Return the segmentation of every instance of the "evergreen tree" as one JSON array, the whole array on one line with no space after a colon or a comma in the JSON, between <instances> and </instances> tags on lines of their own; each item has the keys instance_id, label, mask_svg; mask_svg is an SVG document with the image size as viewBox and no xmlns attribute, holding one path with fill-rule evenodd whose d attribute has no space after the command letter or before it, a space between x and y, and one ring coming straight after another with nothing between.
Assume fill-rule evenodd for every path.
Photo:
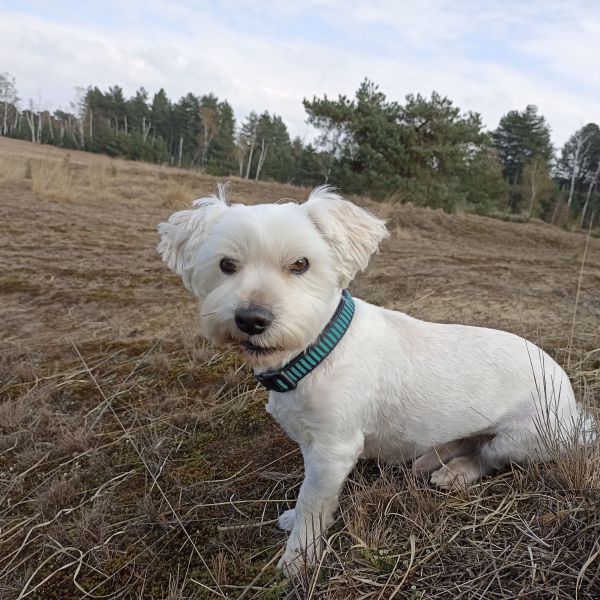
<instances>
[{"instance_id":1,"label":"evergreen tree","mask_svg":"<svg viewBox=\"0 0 600 600\"><path fill-rule=\"evenodd\" d=\"M312 144L304 145L298 136L292 142L293 170L291 180L293 184L310 187L314 187L323 183L327 183L326 178L330 158L328 154L317 152Z\"/></svg>"},{"instance_id":2,"label":"evergreen tree","mask_svg":"<svg viewBox=\"0 0 600 600\"><path fill-rule=\"evenodd\" d=\"M151 134L153 138L161 138L165 143L170 155L172 152L173 134L172 123L172 110L171 103L167 96L165 90L161 88L154 96L151 107L150 114L152 125L152 129Z\"/></svg>"},{"instance_id":3,"label":"evergreen tree","mask_svg":"<svg viewBox=\"0 0 600 600\"><path fill-rule=\"evenodd\" d=\"M206 166L208 172L217 175L221 175L225 176L236 172L237 167L235 157L236 152L235 143L235 120L233 110L231 106L226 100L217 104L218 127L216 132L211 141L208 154L208 158Z\"/></svg>"},{"instance_id":4,"label":"evergreen tree","mask_svg":"<svg viewBox=\"0 0 600 600\"><path fill-rule=\"evenodd\" d=\"M511 192L509 200L509 208L514 211L519 210L522 200L522 196L519 186L521 182L524 168L526 163L535 157L541 157L548 165L553 155L553 150L550 139L550 129L543 116L538 114L537 106L528 105L524 111L511 111L502 117L498 127L492 134L493 143L503 164L503 175L511 186Z\"/></svg>"},{"instance_id":5,"label":"evergreen tree","mask_svg":"<svg viewBox=\"0 0 600 600\"><path fill-rule=\"evenodd\" d=\"M488 208L505 192L499 184L494 157L489 154L489 139L483 132L479 115L470 112L463 116L450 100L434 92L430 98L408 95L404 107L396 102L389 102L375 84L367 80L360 86L353 101L341 95L336 102L325 98L304 101L310 122L323 132L318 141L332 159L327 178L347 191L362 193L368 192L380 197L392 195L420 204L442 207L447 211L469 202ZM491 179L493 192L486 194L485 188L481 183L486 177ZM469 183L478 182L477 190L469 188Z\"/></svg>"},{"instance_id":6,"label":"evergreen tree","mask_svg":"<svg viewBox=\"0 0 600 600\"><path fill-rule=\"evenodd\" d=\"M534 105L505 115L492 135L484 132L479 114L461 111L451 100L433 91L432 96L408 95L403 103L388 100L375 84L365 79L352 99L342 95L333 100L326 96L303 100L309 122L320 132L316 142L305 145L299 137L291 140L285 123L278 114L251 112L237 129L232 105L210 93L199 96L189 92L173 104L162 88L150 99L143 86L128 99L118 84L103 91L97 87L77 88L77 97L69 110L57 110L52 114L31 100L26 109L19 109L14 78L5 72L0 77L0 134L70 148L83 149L126 158L191 167L224 177L236 174L246 178L275 180L309 186L330 182L348 193L365 193L377 198L389 197L451 211L459 207L487 214L507 209L551 220L563 203L584 227L600 209L600 127L591 122L575 132L565 145L553 171L549 127Z\"/></svg>"},{"instance_id":7,"label":"evergreen tree","mask_svg":"<svg viewBox=\"0 0 600 600\"><path fill-rule=\"evenodd\" d=\"M141 134L142 136L147 137L147 133L151 127L150 108L148 102L148 92L142 87L136 91L135 96L127 101L126 106L126 111L129 131Z\"/></svg>"}]
</instances>

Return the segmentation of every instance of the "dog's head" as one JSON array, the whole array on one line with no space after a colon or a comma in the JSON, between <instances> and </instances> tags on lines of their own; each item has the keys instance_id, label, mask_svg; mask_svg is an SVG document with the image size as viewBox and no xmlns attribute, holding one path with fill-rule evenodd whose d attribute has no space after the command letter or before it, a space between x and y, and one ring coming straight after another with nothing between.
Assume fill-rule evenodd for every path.
<instances>
[{"instance_id":1,"label":"dog's head","mask_svg":"<svg viewBox=\"0 0 600 600\"><path fill-rule=\"evenodd\" d=\"M339 196L326 186L314 190L304 204L287 203L250 206L228 204L222 187L215 196L194 201L194 208L176 213L158 227L161 239L157 250L170 268L182 277L184 285L199 299L201 308L200 333L219 346L233 346L241 352L246 361L256 368L271 368L283 364L314 341L331 317L339 301L341 291L368 262L387 232L384 222Z\"/></svg>"}]
</instances>

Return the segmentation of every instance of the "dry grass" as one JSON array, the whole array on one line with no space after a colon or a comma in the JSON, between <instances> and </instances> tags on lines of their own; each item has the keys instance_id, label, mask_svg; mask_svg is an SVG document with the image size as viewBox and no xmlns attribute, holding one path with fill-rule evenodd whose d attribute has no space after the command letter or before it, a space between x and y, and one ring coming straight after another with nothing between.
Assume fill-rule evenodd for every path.
<instances>
[{"instance_id":1,"label":"dry grass","mask_svg":"<svg viewBox=\"0 0 600 600\"><path fill-rule=\"evenodd\" d=\"M0 160L0 185L4 185L22 180L25 175L25 166L23 160L21 159L10 157L2 157Z\"/></svg>"},{"instance_id":2,"label":"dry grass","mask_svg":"<svg viewBox=\"0 0 600 600\"><path fill-rule=\"evenodd\" d=\"M155 226L180 204L213 190L216 180L200 174L105 159L76 152L65 152L0 139L0 173L10 154L14 176L0 180L4 243L0 251L0 290L3 314L0 354L0 597L4 599L147 598L386 598L600 598L600 458L597 448L571 445L552 463L501 473L465 490L447 494L416 481L404 468L359 464L342 494L340 517L330 531L322 563L294 585L284 581L273 569L286 537L275 525L276 515L293 505L303 475L299 452L264 411L265 396L236 358L209 347L194 335L195 304L155 255ZM532 338L563 362L570 352L569 372L579 397L596 408L600 403L600 240L590 239L581 280L575 328L571 328L585 238L536 223L516 224L405 206L376 206L360 199L389 219L393 235L368 272L353 284L355 294L424 318L501 327ZM236 180L233 184L234 199L261 201L306 197L305 189ZM32 173L46 173L46 187L36 193L24 167L29 159ZM49 171L70 182L66 194L58 183L50 194Z\"/></svg>"},{"instance_id":3,"label":"dry grass","mask_svg":"<svg viewBox=\"0 0 600 600\"><path fill-rule=\"evenodd\" d=\"M87 177L87 186L92 190L97 190L102 189L109 185L112 179L116 178L118 174L117 168L114 162L109 159L100 156L92 163L88 170Z\"/></svg>"},{"instance_id":4,"label":"dry grass","mask_svg":"<svg viewBox=\"0 0 600 600\"><path fill-rule=\"evenodd\" d=\"M36 161L31 168L31 180L33 192L41 197L59 201L69 201L73 199L72 195L73 179L68 158L67 156L62 162L56 163L45 161Z\"/></svg>"},{"instance_id":5,"label":"dry grass","mask_svg":"<svg viewBox=\"0 0 600 600\"><path fill-rule=\"evenodd\" d=\"M170 182L164 194L164 200L163 205L167 208L175 210L181 210L190 206L190 198L195 198L195 191L190 185L183 185L178 182Z\"/></svg>"}]
</instances>

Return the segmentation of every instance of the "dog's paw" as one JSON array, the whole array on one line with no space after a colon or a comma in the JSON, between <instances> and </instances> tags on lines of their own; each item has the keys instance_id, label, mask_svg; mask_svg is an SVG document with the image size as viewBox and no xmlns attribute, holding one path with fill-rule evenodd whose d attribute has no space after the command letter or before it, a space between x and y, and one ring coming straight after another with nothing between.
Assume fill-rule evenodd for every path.
<instances>
[{"instance_id":1,"label":"dog's paw","mask_svg":"<svg viewBox=\"0 0 600 600\"><path fill-rule=\"evenodd\" d=\"M307 558L306 552L302 552L300 548L286 548L284 554L278 563L277 568L282 572L284 576L290 579L296 578L305 573L309 565Z\"/></svg>"},{"instance_id":2,"label":"dog's paw","mask_svg":"<svg viewBox=\"0 0 600 600\"><path fill-rule=\"evenodd\" d=\"M435 452L428 452L415 459L412 464L412 471L415 477L419 479L427 479L428 474L441 466L440 460Z\"/></svg>"},{"instance_id":3,"label":"dog's paw","mask_svg":"<svg viewBox=\"0 0 600 600\"><path fill-rule=\"evenodd\" d=\"M309 568L317 563L322 551L322 541L320 537L315 539L303 540L298 539L293 532L288 540L283 556L278 563L278 569L282 571L286 577L293 578L305 573Z\"/></svg>"},{"instance_id":4,"label":"dog's paw","mask_svg":"<svg viewBox=\"0 0 600 600\"><path fill-rule=\"evenodd\" d=\"M441 489L445 490L449 490L453 488L459 487L460 482L460 478L449 470L445 465L440 468L432 473L430 479L431 483Z\"/></svg>"},{"instance_id":5,"label":"dog's paw","mask_svg":"<svg viewBox=\"0 0 600 600\"><path fill-rule=\"evenodd\" d=\"M278 525L281 529L286 531L291 532L295 523L296 519L296 509L289 509L281 514L278 518Z\"/></svg>"},{"instance_id":6,"label":"dog's paw","mask_svg":"<svg viewBox=\"0 0 600 600\"><path fill-rule=\"evenodd\" d=\"M477 462L469 456L464 456L453 459L432 473L430 480L431 483L444 490L456 489L465 486L478 480L482 474L481 469Z\"/></svg>"}]
</instances>

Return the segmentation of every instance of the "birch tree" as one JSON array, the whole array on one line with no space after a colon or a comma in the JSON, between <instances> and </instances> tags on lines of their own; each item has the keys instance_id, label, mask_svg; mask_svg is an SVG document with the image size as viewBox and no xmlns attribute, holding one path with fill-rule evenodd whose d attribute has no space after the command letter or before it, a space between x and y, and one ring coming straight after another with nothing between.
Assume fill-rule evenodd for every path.
<instances>
[{"instance_id":1,"label":"birch tree","mask_svg":"<svg viewBox=\"0 0 600 600\"><path fill-rule=\"evenodd\" d=\"M201 163L204 168L206 166L207 162L209 147L214 137L218 130L219 121L218 120L218 113L216 108L212 106L207 106L205 105L200 107L201 130L200 147Z\"/></svg>"},{"instance_id":2,"label":"birch tree","mask_svg":"<svg viewBox=\"0 0 600 600\"><path fill-rule=\"evenodd\" d=\"M589 123L579 129L568 139L563 148L557 166L557 176L563 187L568 189L567 204L572 213L580 211L580 222L584 221L594 197L594 190L597 189L598 179L597 171L600 160L600 127L594 123Z\"/></svg>"},{"instance_id":3,"label":"birch tree","mask_svg":"<svg viewBox=\"0 0 600 600\"><path fill-rule=\"evenodd\" d=\"M527 200L527 218L531 218L535 213L538 214L540 202L545 196L551 196L555 190L555 185L552 179L546 162L544 158L539 156L534 156L530 161L525 164L523 169L521 191L523 198Z\"/></svg>"},{"instance_id":4,"label":"birch tree","mask_svg":"<svg viewBox=\"0 0 600 600\"><path fill-rule=\"evenodd\" d=\"M244 166L247 153L246 140L244 136L240 132L237 137L235 145L235 155L236 161L238 168L238 174L240 178L243 177Z\"/></svg>"},{"instance_id":5,"label":"birch tree","mask_svg":"<svg viewBox=\"0 0 600 600\"><path fill-rule=\"evenodd\" d=\"M259 179L262 168L266 159L267 153L269 146L267 142L266 144L264 135L261 139L261 151L258 160L255 177L255 181Z\"/></svg>"},{"instance_id":6,"label":"birch tree","mask_svg":"<svg viewBox=\"0 0 600 600\"><path fill-rule=\"evenodd\" d=\"M29 129L32 143L41 143L42 118L41 99L38 99L37 105L30 97L28 109L25 112L25 116ZM36 123L36 116L37 118L37 126Z\"/></svg>"},{"instance_id":7,"label":"birch tree","mask_svg":"<svg viewBox=\"0 0 600 600\"><path fill-rule=\"evenodd\" d=\"M146 116L142 116L142 138L145 143L152 125L151 121L146 122Z\"/></svg>"},{"instance_id":8,"label":"birch tree","mask_svg":"<svg viewBox=\"0 0 600 600\"><path fill-rule=\"evenodd\" d=\"M92 126L93 118L91 106L89 99L89 90L82 87L76 87L76 101L71 103L71 108L74 113L75 121L79 138L78 140L78 144L81 149L85 149L86 145L85 134L85 129L86 121L89 121L89 139L92 140L93 131Z\"/></svg>"},{"instance_id":9,"label":"birch tree","mask_svg":"<svg viewBox=\"0 0 600 600\"><path fill-rule=\"evenodd\" d=\"M0 130L0 135L8 135L9 131L9 113L13 111L18 114L18 99L16 87L16 80L9 72L0 73L0 109L2 112L2 124Z\"/></svg>"},{"instance_id":10,"label":"birch tree","mask_svg":"<svg viewBox=\"0 0 600 600\"><path fill-rule=\"evenodd\" d=\"M574 143L571 155L570 164L570 184L569 193L567 201L567 205L570 209L572 202L575 189L575 183L581 169L581 163L584 161L587 150L586 143L587 145L588 137L583 129L580 129L574 136Z\"/></svg>"},{"instance_id":11,"label":"birch tree","mask_svg":"<svg viewBox=\"0 0 600 600\"><path fill-rule=\"evenodd\" d=\"M580 228L583 228L585 220L586 215L590 204L590 200L594 191L597 186L600 179L600 160L598 160L596 169L589 183L584 204L582 210L580 221Z\"/></svg>"},{"instance_id":12,"label":"birch tree","mask_svg":"<svg viewBox=\"0 0 600 600\"><path fill-rule=\"evenodd\" d=\"M245 175L245 179L249 179L255 147L257 141L259 118L255 112L251 112L244 123L242 124L241 135L243 142L248 149L248 157Z\"/></svg>"}]
</instances>

